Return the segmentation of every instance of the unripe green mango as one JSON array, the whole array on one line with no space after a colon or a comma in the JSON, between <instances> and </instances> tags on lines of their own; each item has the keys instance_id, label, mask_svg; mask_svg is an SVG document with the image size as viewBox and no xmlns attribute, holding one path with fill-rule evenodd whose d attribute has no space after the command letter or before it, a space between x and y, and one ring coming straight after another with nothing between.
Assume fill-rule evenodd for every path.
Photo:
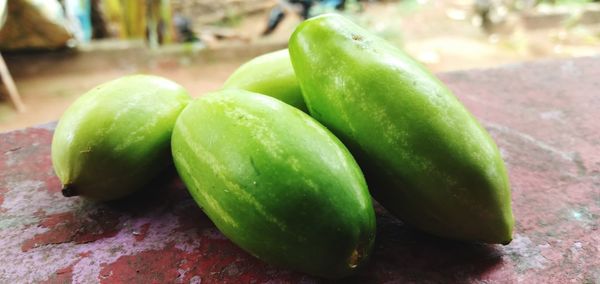
<instances>
[{"instance_id":1,"label":"unripe green mango","mask_svg":"<svg viewBox=\"0 0 600 284\"><path fill-rule=\"evenodd\" d=\"M265 54L257 57L240 66L227 80L224 84L224 88L237 88L270 96L276 98L305 112L308 112L302 96L302 93L294 72L287 49L281 50Z\"/></svg>"},{"instance_id":2,"label":"unripe green mango","mask_svg":"<svg viewBox=\"0 0 600 284\"><path fill-rule=\"evenodd\" d=\"M505 167L496 145L486 131L447 88L422 66L402 51L339 15L328 14L307 20L294 31L289 44L291 59L311 115L328 128L347 145L361 166L373 195L384 207L408 224L433 234L454 239L506 244L512 240L513 219L509 183Z\"/></svg>"},{"instance_id":3,"label":"unripe green mango","mask_svg":"<svg viewBox=\"0 0 600 284\"><path fill-rule=\"evenodd\" d=\"M78 98L65 112L57 125L52 142L52 161L55 172L64 186L62 194L68 197L77 195L96 200L111 200L123 197L141 188L162 171L172 164L170 152L170 137L176 120L179 114L192 99L183 87L171 81L160 77L147 75L135 75L120 78L100 85Z\"/></svg>"},{"instance_id":4,"label":"unripe green mango","mask_svg":"<svg viewBox=\"0 0 600 284\"><path fill-rule=\"evenodd\" d=\"M227 89L206 95L191 103L181 114L176 123L172 138L172 150L176 169L195 200L221 232L246 251L269 263L328 278L344 277L359 268L369 256L375 236L375 217L370 197L361 170L342 143L320 124L303 112L271 97L236 89Z\"/></svg>"}]
</instances>

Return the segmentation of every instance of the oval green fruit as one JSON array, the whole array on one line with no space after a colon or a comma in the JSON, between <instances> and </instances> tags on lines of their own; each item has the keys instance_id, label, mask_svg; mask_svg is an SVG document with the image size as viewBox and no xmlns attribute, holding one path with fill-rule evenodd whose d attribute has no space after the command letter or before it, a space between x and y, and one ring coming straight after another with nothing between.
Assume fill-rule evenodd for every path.
<instances>
[{"instance_id":1,"label":"oval green fruit","mask_svg":"<svg viewBox=\"0 0 600 284\"><path fill-rule=\"evenodd\" d=\"M66 197L77 195L96 200L111 200L123 197L141 188L168 166L172 164L170 152L170 137L176 120L179 114L189 102L191 98L183 87L169 80L157 76L135 75L120 78L98 86L80 97L67 109L57 125L52 142L52 159L54 170L64 186L63 193Z\"/></svg>"},{"instance_id":2,"label":"oval green fruit","mask_svg":"<svg viewBox=\"0 0 600 284\"><path fill-rule=\"evenodd\" d=\"M278 99L286 103L306 112L307 110L300 87L296 78L287 49L281 50L262 55L253 59L239 67L227 80L224 85L224 88L237 88L270 96Z\"/></svg>"},{"instance_id":3,"label":"oval green fruit","mask_svg":"<svg viewBox=\"0 0 600 284\"><path fill-rule=\"evenodd\" d=\"M362 172L346 148L325 128L306 114L274 98L237 89L227 89L204 96L190 104L181 114L176 123L172 139L172 150L176 169L193 197L221 232L246 251L269 263L328 278L339 278L352 273L369 257L375 234L374 211Z\"/></svg>"},{"instance_id":4,"label":"oval green fruit","mask_svg":"<svg viewBox=\"0 0 600 284\"><path fill-rule=\"evenodd\" d=\"M327 127L345 143L360 164L375 199L395 215L410 225L443 237L492 243L507 243L511 241L513 224L509 183L506 170L496 145L485 130L446 87L421 65L400 50L339 15L329 14L307 20L296 29L289 43L291 59L311 115Z\"/></svg>"}]
</instances>

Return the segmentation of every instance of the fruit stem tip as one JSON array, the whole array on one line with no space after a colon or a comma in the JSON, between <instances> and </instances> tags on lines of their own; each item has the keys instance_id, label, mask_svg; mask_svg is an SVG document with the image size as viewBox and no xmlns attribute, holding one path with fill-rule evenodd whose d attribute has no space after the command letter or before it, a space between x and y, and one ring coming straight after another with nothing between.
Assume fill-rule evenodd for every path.
<instances>
[{"instance_id":1,"label":"fruit stem tip","mask_svg":"<svg viewBox=\"0 0 600 284\"><path fill-rule=\"evenodd\" d=\"M68 197L77 196L78 194L78 193L75 188L71 185L69 184L65 184L67 185L63 185L63 187L61 191L64 197Z\"/></svg>"}]
</instances>

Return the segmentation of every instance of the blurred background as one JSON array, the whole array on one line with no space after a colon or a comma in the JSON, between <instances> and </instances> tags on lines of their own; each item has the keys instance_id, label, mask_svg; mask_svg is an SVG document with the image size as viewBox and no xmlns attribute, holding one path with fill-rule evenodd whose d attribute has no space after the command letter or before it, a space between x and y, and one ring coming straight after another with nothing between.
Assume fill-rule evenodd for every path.
<instances>
[{"instance_id":1,"label":"blurred background","mask_svg":"<svg viewBox=\"0 0 600 284\"><path fill-rule=\"evenodd\" d=\"M258 55L286 47L288 38L298 24L305 18L328 12L342 13L405 50L435 72L476 68L485 68L522 61L596 55L600 53L600 1L584 0L440 0L363 1L250 0L0 0L0 76L0 132L57 120L65 109L79 96L97 84L128 74L144 73L164 76L184 85L194 97L218 88L239 65Z\"/></svg>"}]
</instances>

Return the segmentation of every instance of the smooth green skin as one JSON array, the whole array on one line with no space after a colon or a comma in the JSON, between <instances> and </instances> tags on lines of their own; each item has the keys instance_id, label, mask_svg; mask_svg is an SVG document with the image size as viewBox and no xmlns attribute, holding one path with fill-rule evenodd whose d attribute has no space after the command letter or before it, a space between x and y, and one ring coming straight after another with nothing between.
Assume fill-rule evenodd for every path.
<instances>
[{"instance_id":1,"label":"smooth green skin","mask_svg":"<svg viewBox=\"0 0 600 284\"><path fill-rule=\"evenodd\" d=\"M98 86L81 96L69 107L60 120L55 131L52 143L52 160L55 172L65 187L75 191L77 195L96 200L103 201L117 199L128 195L141 188L172 163L170 152L170 138L177 116L191 100L186 90L178 84L160 77L145 75L134 75L120 78Z\"/></svg>"},{"instance_id":2,"label":"smooth green skin","mask_svg":"<svg viewBox=\"0 0 600 284\"><path fill-rule=\"evenodd\" d=\"M339 15L329 14L307 20L296 29L289 43L291 59L311 115L328 128L347 145L363 169L373 195L385 208L410 225L439 236L462 240L507 244L511 241L514 221L511 208L510 188L506 170L496 145L485 130L444 85L421 65L400 50Z\"/></svg>"},{"instance_id":3,"label":"smooth green skin","mask_svg":"<svg viewBox=\"0 0 600 284\"><path fill-rule=\"evenodd\" d=\"M320 124L303 112L271 97L236 89L227 89L204 96L190 104L178 118L172 137L172 150L176 168L192 196L221 232L242 248L258 258L272 264L327 278L339 278L351 274L365 262L372 248L375 235L375 218L371 200L362 172L344 145Z\"/></svg>"},{"instance_id":4,"label":"smooth green skin","mask_svg":"<svg viewBox=\"0 0 600 284\"><path fill-rule=\"evenodd\" d=\"M295 75L287 49L281 50L265 54L257 57L240 66L227 80L224 85L224 88L237 88L270 96L278 99L307 113L307 108L302 95L301 89Z\"/></svg>"}]
</instances>

